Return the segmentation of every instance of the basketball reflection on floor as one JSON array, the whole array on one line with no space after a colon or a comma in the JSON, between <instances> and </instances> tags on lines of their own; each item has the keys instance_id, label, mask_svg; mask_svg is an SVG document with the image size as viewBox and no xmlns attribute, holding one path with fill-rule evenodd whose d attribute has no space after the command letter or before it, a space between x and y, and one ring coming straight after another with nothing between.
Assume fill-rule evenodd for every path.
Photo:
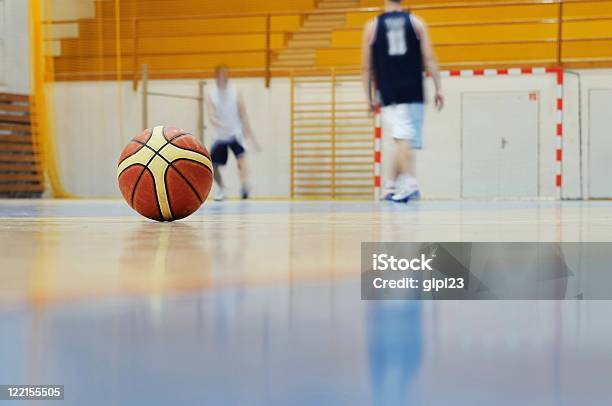
<instances>
[{"instance_id":1,"label":"basketball reflection on floor","mask_svg":"<svg viewBox=\"0 0 612 406\"><path fill-rule=\"evenodd\" d=\"M169 291L190 291L209 286L213 283L213 263L208 249L202 240L200 231L198 227L186 223L166 224L144 223L125 235L121 249L119 260L123 287L131 287L139 292L162 293Z\"/></svg>"}]
</instances>

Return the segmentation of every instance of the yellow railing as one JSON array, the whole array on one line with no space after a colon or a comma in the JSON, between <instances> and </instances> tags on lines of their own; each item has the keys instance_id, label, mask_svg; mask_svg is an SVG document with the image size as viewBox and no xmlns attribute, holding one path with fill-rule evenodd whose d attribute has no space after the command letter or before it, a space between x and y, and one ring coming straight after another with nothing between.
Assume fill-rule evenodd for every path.
<instances>
[{"instance_id":1,"label":"yellow railing","mask_svg":"<svg viewBox=\"0 0 612 406\"><path fill-rule=\"evenodd\" d=\"M115 27L115 37L123 35L126 38L113 38L118 50L108 53L101 44L99 55L76 56L64 64L56 63L56 80L93 79L116 79L117 74L133 80L135 87L139 80L140 65L145 62L150 66L152 78L180 78L210 76L210 66L201 69L215 59L233 58L238 62L237 75L263 76L268 82L273 75L288 75L289 68L274 68L274 59L284 48L291 35L299 30L299 26L289 29L282 24L283 18L294 18L302 22L310 15L361 15L366 18L383 10L377 7L339 10L316 10L301 12L254 13L172 17L171 22L176 27L193 27L182 32L163 31L169 22L168 17L99 18L94 21L103 27L107 24ZM529 64L575 67L612 66L612 55L605 50L608 43L612 45L612 30L606 31L607 25L612 25L612 0L530 0L525 1L479 2L416 5L410 8L417 14L431 15L436 12L445 17L442 21L430 21L430 29L439 31L456 29L473 30L479 27L489 27L493 30L502 27L523 26L525 35L518 39L489 40L485 38L461 42L450 40L433 42L442 55L441 65L446 68L465 66L475 67ZM450 57L445 60L446 50L453 49L460 53L458 48L477 49L484 55L489 48L494 55L495 48L519 46L531 49L531 54L526 53L523 58L515 55L522 50L514 49L511 57L492 60L454 60ZM197 44L183 47L151 49L151 40L160 41L172 37L177 45L194 36L215 38L224 37L235 42L227 50L202 48ZM360 31L360 26L342 28L343 33L349 36L349 45L335 46L316 52L324 56L337 53L336 58L345 66L355 65L355 55L359 50L359 44L353 43L351 31ZM602 4L609 13L596 11L594 15L569 15L567 7L582 5ZM601 55L566 57L564 50L581 46L603 49ZM474 15L485 15L487 9L494 9L496 17L491 19L453 20L453 16L470 9L475 10ZM87 59L115 57L124 62L112 66L102 60L95 71L87 68ZM237 27L242 21L247 29L232 29L226 32L218 31L206 32L206 26L215 27L230 21ZM504 11L518 8L525 9L524 18L517 19L506 17ZM588 26L599 25L603 35L590 35L580 34ZM83 23L84 20L63 20L44 23L51 26ZM532 11L537 7L555 8L543 17ZM568 23L577 34L571 38L564 37L565 27ZM241 46L240 39L250 35L255 36L249 46ZM158 69L150 60L159 62L160 58L171 58ZM535 33L530 37L530 27L541 27L540 34ZM332 56L326 66L333 66L337 62ZM51 41L63 39L51 36L45 39ZM540 49L545 49L540 58L536 57ZM579 50L571 51L578 56L584 53ZM332 35L328 29L317 32ZM122 72L116 72L116 66L123 66ZM127 49L126 39L131 42L131 49ZM65 73L61 71L62 67L71 69ZM584 28L575 26L584 22ZM97 34L103 36L104 28ZM152 28L160 25L160 31Z\"/></svg>"},{"instance_id":2,"label":"yellow railing","mask_svg":"<svg viewBox=\"0 0 612 406\"><path fill-rule=\"evenodd\" d=\"M55 140L53 136L53 121L49 118L52 114L49 110L48 102L50 98L45 83L45 73L47 69L53 70L52 66L47 66L47 62L53 62L44 58L45 50L43 36L42 23L44 16L42 4L35 0L29 0L30 62L30 80L32 96L32 102L36 109L32 125L33 138L38 146L41 157L41 166L48 179L53 197L62 198L71 197L64 188L59 175L58 163L56 159L56 149ZM51 14L50 10L46 9L47 15Z\"/></svg>"}]
</instances>

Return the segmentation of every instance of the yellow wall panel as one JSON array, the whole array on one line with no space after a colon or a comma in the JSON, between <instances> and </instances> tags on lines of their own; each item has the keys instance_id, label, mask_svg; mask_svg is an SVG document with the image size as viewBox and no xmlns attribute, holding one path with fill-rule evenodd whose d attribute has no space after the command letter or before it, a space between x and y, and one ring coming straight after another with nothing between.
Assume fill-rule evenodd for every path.
<instances>
[{"instance_id":1,"label":"yellow wall panel","mask_svg":"<svg viewBox=\"0 0 612 406\"><path fill-rule=\"evenodd\" d=\"M579 22L565 22L563 26L563 38L566 39L595 38L607 37L612 38L612 19L608 20Z\"/></svg>"},{"instance_id":2,"label":"yellow wall panel","mask_svg":"<svg viewBox=\"0 0 612 406\"><path fill-rule=\"evenodd\" d=\"M143 59L143 63L148 63L151 67L152 71L169 68L172 69L195 69L212 68L221 63L226 64L234 68L250 68L264 66L265 62L265 56L263 52L257 53L224 54L200 55L193 55L185 57L175 58L169 61L164 57L147 57Z\"/></svg>"},{"instance_id":3,"label":"yellow wall panel","mask_svg":"<svg viewBox=\"0 0 612 406\"><path fill-rule=\"evenodd\" d=\"M605 2L600 2L568 3L564 4L564 15L567 17L574 17L597 16L605 15L612 16L612 1L607 1Z\"/></svg>"},{"instance_id":4,"label":"yellow wall panel","mask_svg":"<svg viewBox=\"0 0 612 406\"><path fill-rule=\"evenodd\" d=\"M227 33L231 34L242 33L264 33L266 28L266 17L242 17L240 18L186 20L177 25L177 20L143 20L138 22L138 30L139 36L181 36L209 34L220 34ZM101 22L93 20L79 21L79 38L87 40L97 39L99 36L115 38L115 25L114 21ZM271 25L272 31L285 32L289 33L297 31L300 27L301 18L297 16L280 16L271 18ZM128 21L120 26L122 38L134 38L134 25Z\"/></svg>"},{"instance_id":5,"label":"yellow wall panel","mask_svg":"<svg viewBox=\"0 0 612 406\"><path fill-rule=\"evenodd\" d=\"M263 52L256 52L246 53L236 54L223 54L191 55L170 57L166 56L148 56L139 58L139 64L148 64L150 72L172 71L199 70L211 69L220 64L227 64L234 68L259 68L265 64L265 56ZM105 58L87 57L60 57L55 60L56 68L56 72L60 73L89 72L114 72L116 65L116 58L112 57ZM133 68L133 61L132 57L122 57L122 66L127 72L131 72Z\"/></svg>"},{"instance_id":6,"label":"yellow wall panel","mask_svg":"<svg viewBox=\"0 0 612 406\"><path fill-rule=\"evenodd\" d=\"M518 24L516 25L467 26L465 27L431 27L430 32L433 43L465 43L507 41L535 40L552 39L556 38L557 34L557 24Z\"/></svg>"},{"instance_id":7,"label":"yellow wall panel","mask_svg":"<svg viewBox=\"0 0 612 406\"><path fill-rule=\"evenodd\" d=\"M417 5L419 6L424 5L439 5L457 3L483 3L483 0L420 0L408 1L404 1L406 6ZM360 7L384 7L384 0L360 0ZM496 3L507 2L510 0L488 0L487 3Z\"/></svg>"},{"instance_id":8,"label":"yellow wall panel","mask_svg":"<svg viewBox=\"0 0 612 406\"><path fill-rule=\"evenodd\" d=\"M608 58L612 59L612 40L602 40L600 41L587 41L567 42L563 44L563 54L564 58Z\"/></svg>"},{"instance_id":9,"label":"yellow wall panel","mask_svg":"<svg viewBox=\"0 0 612 406\"><path fill-rule=\"evenodd\" d=\"M264 34L259 35L244 35L210 36L178 38L174 37L160 38L143 38L138 41L138 54L170 53L187 53L254 50L266 50L266 38ZM100 54L107 55L112 55L116 54L114 38L103 42L69 39L62 41L61 56L95 56ZM282 49L285 44L285 37L281 34L272 34L271 39L271 49L275 50ZM121 54L128 55L133 55L134 45L134 40L121 40Z\"/></svg>"},{"instance_id":10,"label":"yellow wall panel","mask_svg":"<svg viewBox=\"0 0 612 406\"><path fill-rule=\"evenodd\" d=\"M333 32L332 39L332 47L351 47L360 46L362 39L362 35L361 31L355 30L337 30Z\"/></svg>"},{"instance_id":11,"label":"yellow wall panel","mask_svg":"<svg viewBox=\"0 0 612 406\"><path fill-rule=\"evenodd\" d=\"M536 62L554 62L556 55L556 46L553 44L517 44L515 45L463 45L444 47L437 47L436 52L441 63L446 64L469 63L489 63L499 61ZM322 67L335 66L348 66L360 64L360 50L356 49L330 49L317 51L317 65Z\"/></svg>"},{"instance_id":12,"label":"yellow wall panel","mask_svg":"<svg viewBox=\"0 0 612 406\"><path fill-rule=\"evenodd\" d=\"M521 24L519 25L477 26L459 27L432 27L430 30L431 37L434 44L466 43L509 41L534 40L546 40L555 39L557 35L557 28L556 24ZM337 47L343 47L360 46L362 39L362 35L360 30L338 30L333 33L332 46Z\"/></svg>"},{"instance_id":13,"label":"yellow wall panel","mask_svg":"<svg viewBox=\"0 0 612 406\"><path fill-rule=\"evenodd\" d=\"M183 21L179 24L176 20L172 21L168 20L140 21L138 24L138 31L140 36L170 36L212 34L227 33L242 33L265 32L265 18L261 17L247 17L249 18L231 19L215 19L193 20ZM115 37L115 23L112 21L107 21L103 23L98 21L88 20L79 23L79 37L85 39L94 39L101 35L104 37ZM134 34L134 25L129 22L124 22L121 26L121 38L133 38Z\"/></svg>"},{"instance_id":14,"label":"yellow wall panel","mask_svg":"<svg viewBox=\"0 0 612 406\"><path fill-rule=\"evenodd\" d=\"M437 9L418 9L414 10L414 14L424 20L429 24L467 22L499 21L532 20L555 19L558 13L558 6L553 4L518 6L490 7L480 7ZM370 19L376 16L379 13L355 13L347 14L346 27L362 27Z\"/></svg>"},{"instance_id":15,"label":"yellow wall panel","mask_svg":"<svg viewBox=\"0 0 612 406\"><path fill-rule=\"evenodd\" d=\"M306 11L315 8L315 0L225 0L221 1L183 0L176 0L172 1L164 0L122 0L121 5L122 17L143 16L169 17L176 16L192 16L212 14L228 14L269 12L286 11L291 12ZM113 17L115 13L113 1L99 1L99 9L102 17Z\"/></svg>"},{"instance_id":16,"label":"yellow wall panel","mask_svg":"<svg viewBox=\"0 0 612 406\"><path fill-rule=\"evenodd\" d=\"M354 66L360 64L360 51L351 49L352 50L334 49L323 49L317 51L317 66L323 67L342 66Z\"/></svg>"},{"instance_id":17,"label":"yellow wall panel","mask_svg":"<svg viewBox=\"0 0 612 406\"><path fill-rule=\"evenodd\" d=\"M527 6L516 6L484 7L445 9L415 10L414 13L425 20L428 24L441 23L474 22L493 21L504 21L542 19L555 18L557 14L557 5L529 5Z\"/></svg>"},{"instance_id":18,"label":"yellow wall panel","mask_svg":"<svg viewBox=\"0 0 612 406\"><path fill-rule=\"evenodd\" d=\"M302 18L299 16L272 16L271 19L271 26L273 31L281 31L294 32L300 29L302 22Z\"/></svg>"},{"instance_id":19,"label":"yellow wall panel","mask_svg":"<svg viewBox=\"0 0 612 406\"><path fill-rule=\"evenodd\" d=\"M360 7L383 7L384 5L384 0L360 0Z\"/></svg>"},{"instance_id":20,"label":"yellow wall panel","mask_svg":"<svg viewBox=\"0 0 612 406\"><path fill-rule=\"evenodd\" d=\"M376 17L377 13L348 13L346 17L346 27L359 28L363 28L366 22L375 17Z\"/></svg>"},{"instance_id":21,"label":"yellow wall panel","mask_svg":"<svg viewBox=\"0 0 612 406\"><path fill-rule=\"evenodd\" d=\"M436 52L441 63L446 64L470 62L470 63L504 61L514 61L518 62L527 61L554 61L557 49L555 44L507 44L505 45L477 45L437 47Z\"/></svg>"}]
</instances>

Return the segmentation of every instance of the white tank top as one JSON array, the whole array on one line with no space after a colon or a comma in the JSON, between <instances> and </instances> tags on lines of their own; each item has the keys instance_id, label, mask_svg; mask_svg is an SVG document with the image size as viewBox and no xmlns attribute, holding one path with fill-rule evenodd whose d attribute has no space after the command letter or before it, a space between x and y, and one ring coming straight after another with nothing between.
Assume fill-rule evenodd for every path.
<instances>
[{"instance_id":1,"label":"white tank top","mask_svg":"<svg viewBox=\"0 0 612 406\"><path fill-rule=\"evenodd\" d=\"M216 118L221 124L220 128L215 128L214 135L215 139L224 141L228 141L235 137L238 141L242 141L242 122L240 116L239 108L238 91L232 84L228 84L225 89L219 89L216 83L211 86L209 94L209 99L214 107Z\"/></svg>"}]
</instances>

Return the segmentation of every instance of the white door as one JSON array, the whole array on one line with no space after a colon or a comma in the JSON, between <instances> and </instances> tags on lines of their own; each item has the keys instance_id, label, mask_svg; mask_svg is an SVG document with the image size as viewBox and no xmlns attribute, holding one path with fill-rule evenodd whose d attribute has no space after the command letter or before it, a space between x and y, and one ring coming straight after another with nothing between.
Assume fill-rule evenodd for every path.
<instances>
[{"instance_id":1,"label":"white door","mask_svg":"<svg viewBox=\"0 0 612 406\"><path fill-rule=\"evenodd\" d=\"M611 158L612 154L612 128L610 125L610 115L612 111L612 89L591 89L589 96L589 108L590 112L589 123L590 128L589 137L589 194L591 198L612 198L612 180L610 175L612 172Z\"/></svg>"},{"instance_id":2,"label":"white door","mask_svg":"<svg viewBox=\"0 0 612 406\"><path fill-rule=\"evenodd\" d=\"M488 93L466 93L462 95L462 195L467 198L524 197L536 197L539 193L538 147L539 143L539 94L531 92L514 92Z\"/></svg>"}]
</instances>

